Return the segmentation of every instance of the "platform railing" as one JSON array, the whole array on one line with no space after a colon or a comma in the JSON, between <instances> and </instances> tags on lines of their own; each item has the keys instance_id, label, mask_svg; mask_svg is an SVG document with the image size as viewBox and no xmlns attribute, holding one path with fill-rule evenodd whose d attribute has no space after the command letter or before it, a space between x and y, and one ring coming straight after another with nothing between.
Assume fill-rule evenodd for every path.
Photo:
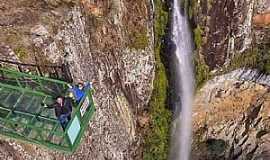
<instances>
[{"instance_id":1,"label":"platform railing","mask_svg":"<svg viewBox=\"0 0 270 160\"><path fill-rule=\"evenodd\" d=\"M74 103L74 110L72 114L72 117L65 130L60 132L55 130L61 126L56 119L52 119L39 115L39 113L34 114L32 113L28 113L2 107L1 110L7 114L7 116L0 118L0 122L5 124L12 125L18 125L24 128L28 128L34 130L38 132L44 131L49 133L49 135L55 135L64 138L62 142L66 142L65 145L53 143L42 138L38 139L34 138L32 139L16 133L17 132L13 130L5 132L0 130L1 134L18 139L29 142L42 145L52 149L57 149L63 151L70 152L74 152L79 145L81 141L83 135L88 126L89 121L93 116L95 109L94 102L92 96L92 89L90 88L86 90L84 98L80 101L79 105ZM30 74L0 67L0 87L5 88L9 90L17 91L23 94L27 93L43 97L46 99L54 97L48 89L48 87L52 89L52 85L55 85L56 87L60 87L63 93L69 88L66 82ZM29 116L32 118L31 122L36 119L41 120L51 121L55 123L55 127L51 130L47 130L42 127L36 126L31 123L27 124L23 124L22 122L13 121L7 118L12 114L25 116Z\"/></svg>"},{"instance_id":2,"label":"platform railing","mask_svg":"<svg viewBox=\"0 0 270 160\"><path fill-rule=\"evenodd\" d=\"M13 66L13 68L20 72L27 72L41 76L47 76L50 78L62 80L67 82L72 83L73 81L73 77L72 79L71 73L69 69L69 65L66 63L61 64L63 65L45 65L29 64L17 62L6 60L1 60L0 58L0 67L11 66Z\"/></svg>"}]
</instances>

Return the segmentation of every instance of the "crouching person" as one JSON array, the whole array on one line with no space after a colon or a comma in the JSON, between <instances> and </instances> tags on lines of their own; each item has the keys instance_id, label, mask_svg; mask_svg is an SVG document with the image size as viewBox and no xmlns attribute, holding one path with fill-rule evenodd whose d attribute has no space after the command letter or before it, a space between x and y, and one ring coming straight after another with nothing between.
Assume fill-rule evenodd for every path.
<instances>
[{"instance_id":1,"label":"crouching person","mask_svg":"<svg viewBox=\"0 0 270 160\"><path fill-rule=\"evenodd\" d=\"M43 104L41 104L45 107L50 109L53 108L55 109L55 114L63 129L64 131L68 124L68 123L71 119L72 107L72 99L68 97L65 97L59 96L56 98L56 102L51 105Z\"/></svg>"}]
</instances>

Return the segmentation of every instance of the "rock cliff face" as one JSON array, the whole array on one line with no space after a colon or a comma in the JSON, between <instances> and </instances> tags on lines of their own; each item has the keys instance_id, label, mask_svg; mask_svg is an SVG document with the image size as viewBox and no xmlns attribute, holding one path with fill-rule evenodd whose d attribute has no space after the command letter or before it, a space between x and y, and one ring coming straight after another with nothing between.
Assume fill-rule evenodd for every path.
<instances>
[{"instance_id":1,"label":"rock cliff face","mask_svg":"<svg viewBox=\"0 0 270 160\"><path fill-rule=\"evenodd\" d=\"M261 0L257 1L253 0L224 0L226 1L217 0L213 1L209 0L199 1L195 0L191 2L190 14L197 27L197 34L195 38L199 41L198 47L199 54L203 55L205 61L208 66L212 69L220 67L229 63L235 55L240 54L244 54L255 47L257 47L269 39L267 32L269 32L269 29L267 29L268 24L267 15L269 15L264 12L268 12L270 3L266 0Z\"/></svg>"},{"instance_id":2,"label":"rock cliff face","mask_svg":"<svg viewBox=\"0 0 270 160\"><path fill-rule=\"evenodd\" d=\"M194 135L192 159L224 159L229 160L234 159L238 160L247 159L258 159L265 160L270 158L269 149L269 124L270 108L269 76L262 75L250 70L238 70L231 73L217 77L207 83L198 93L195 100L194 121Z\"/></svg>"},{"instance_id":3,"label":"rock cliff face","mask_svg":"<svg viewBox=\"0 0 270 160\"><path fill-rule=\"evenodd\" d=\"M66 155L46 150L35 146L18 143L11 140L3 140L0 148L2 159L87 159L100 160L113 159L117 160L126 159L141 159L141 154L138 149L142 143L142 139L137 129L137 117L141 113L148 102L151 95L152 87L152 83L154 76L154 59L152 7L151 2L144 0L136 0L132 1L124 0L107 0L103 1L85 0L16 0L12 1L0 0L0 56L6 58L8 56L15 60L30 63L61 63L66 60L69 63L73 78L77 81L78 79L93 81L95 90L94 97L95 103L97 110L93 120L90 124L82 143L77 151L72 155Z\"/></svg>"},{"instance_id":4,"label":"rock cliff face","mask_svg":"<svg viewBox=\"0 0 270 160\"><path fill-rule=\"evenodd\" d=\"M224 159L229 160L233 159L240 160L270 159L269 152L269 101L269 87L270 77L265 73L268 73L269 49L269 10L270 4L268 0L227 0L223 1L217 0L213 1L209 0L193 0L189 9L189 14L196 27L194 31L194 38L199 58L209 66L210 70L218 69L217 72L212 72L207 75L220 75L207 82L197 93L194 106L194 133L192 159L205 159L209 160L220 159ZM219 69L229 68L233 69L238 68L237 70L224 75ZM252 67L258 69L238 69L241 67ZM259 66L264 63L264 68Z\"/></svg>"}]
</instances>

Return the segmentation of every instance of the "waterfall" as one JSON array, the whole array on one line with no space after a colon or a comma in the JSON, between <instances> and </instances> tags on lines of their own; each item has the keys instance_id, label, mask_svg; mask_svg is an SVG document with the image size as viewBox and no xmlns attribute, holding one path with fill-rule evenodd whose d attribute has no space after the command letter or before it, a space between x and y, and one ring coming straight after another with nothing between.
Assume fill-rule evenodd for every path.
<instances>
[{"instance_id":1,"label":"waterfall","mask_svg":"<svg viewBox=\"0 0 270 160\"><path fill-rule=\"evenodd\" d=\"M191 140L192 134L192 107L193 101L194 81L192 59L192 52L193 48L190 30L187 17L184 11L182 15L179 0L174 0L173 2L172 39L175 45L175 57L174 62L175 61L176 78L176 82L175 86L178 87L180 94L180 102L178 105L176 110L180 110L180 115L179 113L173 122L170 155L170 160L188 160L190 155L191 146L192 138Z\"/></svg>"}]
</instances>

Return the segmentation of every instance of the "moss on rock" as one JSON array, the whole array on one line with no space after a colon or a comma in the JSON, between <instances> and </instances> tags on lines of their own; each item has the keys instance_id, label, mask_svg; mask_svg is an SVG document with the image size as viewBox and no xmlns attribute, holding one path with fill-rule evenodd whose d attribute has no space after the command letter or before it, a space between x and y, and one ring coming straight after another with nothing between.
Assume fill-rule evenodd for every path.
<instances>
[{"instance_id":1,"label":"moss on rock","mask_svg":"<svg viewBox=\"0 0 270 160\"><path fill-rule=\"evenodd\" d=\"M169 142L169 134L171 119L171 113L167 107L166 100L167 96L168 80L166 76L166 73L164 65L161 60L161 51L162 47L161 39L165 34L165 29L167 25L168 21L168 13L165 8L166 8L165 3L160 0L155 0L155 18L156 16L155 23L155 50L156 68L154 84L154 88L151 99L149 105L150 109L151 121L151 127L145 140L144 149L143 160L166 160L168 156Z\"/></svg>"},{"instance_id":2,"label":"moss on rock","mask_svg":"<svg viewBox=\"0 0 270 160\"><path fill-rule=\"evenodd\" d=\"M199 25L194 29L193 33L194 31L194 40L197 48L200 48L202 44L202 34L203 32Z\"/></svg>"},{"instance_id":3,"label":"moss on rock","mask_svg":"<svg viewBox=\"0 0 270 160\"><path fill-rule=\"evenodd\" d=\"M23 59L27 58L28 54L28 52L26 48L22 47L17 47L14 51L17 57L22 60Z\"/></svg>"},{"instance_id":4,"label":"moss on rock","mask_svg":"<svg viewBox=\"0 0 270 160\"><path fill-rule=\"evenodd\" d=\"M204 62L198 58L198 56L197 56L195 57L194 58L195 74L196 87L197 89L201 87L206 81L210 79L211 75L210 76L210 71L209 67L204 63L206 62Z\"/></svg>"},{"instance_id":5,"label":"moss on rock","mask_svg":"<svg viewBox=\"0 0 270 160\"><path fill-rule=\"evenodd\" d=\"M147 34L147 29L145 28L144 27L142 31L136 31L132 33L129 35L131 43L130 41L129 46L129 48L140 49L145 49L148 45L149 47L149 38Z\"/></svg>"},{"instance_id":6,"label":"moss on rock","mask_svg":"<svg viewBox=\"0 0 270 160\"><path fill-rule=\"evenodd\" d=\"M244 67L249 68L253 68L257 69L262 72L266 74L270 74L270 50L267 46L267 48L259 49L258 45L257 47L246 52L241 54L239 53L234 56L230 62L228 66L224 67L223 72L227 73L227 72L240 68Z\"/></svg>"}]
</instances>

